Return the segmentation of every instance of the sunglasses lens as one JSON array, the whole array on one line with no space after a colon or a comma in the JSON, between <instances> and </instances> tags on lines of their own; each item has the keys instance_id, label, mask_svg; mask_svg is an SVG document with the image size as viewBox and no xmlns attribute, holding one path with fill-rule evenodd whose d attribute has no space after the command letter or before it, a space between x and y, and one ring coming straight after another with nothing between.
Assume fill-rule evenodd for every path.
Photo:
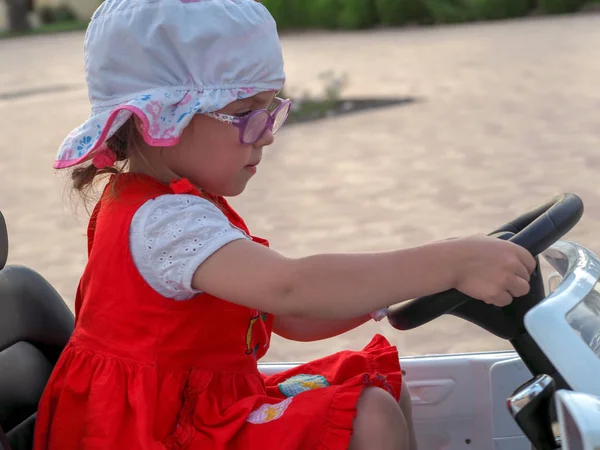
<instances>
[{"instance_id":1,"label":"sunglasses lens","mask_svg":"<svg viewBox=\"0 0 600 450\"><path fill-rule=\"evenodd\" d=\"M247 144L251 144L257 141L261 137L264 132L268 122L269 114L265 111L259 111L254 113L249 117L244 130L242 140Z\"/></svg>"},{"instance_id":2,"label":"sunglasses lens","mask_svg":"<svg viewBox=\"0 0 600 450\"><path fill-rule=\"evenodd\" d=\"M274 118L273 131L272 129L273 134L277 133L281 127L287 119L289 114L291 103L287 103L278 109L276 114Z\"/></svg>"}]
</instances>

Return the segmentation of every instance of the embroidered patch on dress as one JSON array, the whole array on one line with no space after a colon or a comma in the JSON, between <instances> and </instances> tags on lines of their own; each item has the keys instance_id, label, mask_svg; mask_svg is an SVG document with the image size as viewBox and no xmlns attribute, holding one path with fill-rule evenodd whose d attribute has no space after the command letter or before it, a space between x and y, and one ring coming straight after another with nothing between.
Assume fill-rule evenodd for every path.
<instances>
[{"instance_id":1,"label":"embroidered patch on dress","mask_svg":"<svg viewBox=\"0 0 600 450\"><path fill-rule=\"evenodd\" d=\"M287 397L292 397L306 391L328 387L329 384L324 376L318 375L301 374L290 378L283 382L278 384L278 387L281 393Z\"/></svg>"},{"instance_id":2,"label":"embroidered patch on dress","mask_svg":"<svg viewBox=\"0 0 600 450\"><path fill-rule=\"evenodd\" d=\"M285 411L288 407L292 400L292 398L289 398L279 403L273 404L264 404L254 411L250 413L246 421L253 424L264 424L279 419L283 415Z\"/></svg>"}]
</instances>

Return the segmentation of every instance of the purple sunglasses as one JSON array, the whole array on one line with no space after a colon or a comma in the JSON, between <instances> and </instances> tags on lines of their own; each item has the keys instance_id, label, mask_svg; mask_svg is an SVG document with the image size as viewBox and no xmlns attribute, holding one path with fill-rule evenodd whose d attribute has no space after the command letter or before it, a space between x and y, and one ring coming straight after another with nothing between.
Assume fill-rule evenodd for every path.
<instances>
[{"instance_id":1,"label":"purple sunglasses","mask_svg":"<svg viewBox=\"0 0 600 450\"><path fill-rule=\"evenodd\" d=\"M275 98L274 102L277 107L272 111L265 109L256 110L243 117L239 117L213 112L204 114L219 121L230 124L240 129L240 143L250 145L255 143L262 138L267 129L271 130L272 134L276 134L284 123L288 117L292 102L288 99L284 100L279 98Z\"/></svg>"}]
</instances>

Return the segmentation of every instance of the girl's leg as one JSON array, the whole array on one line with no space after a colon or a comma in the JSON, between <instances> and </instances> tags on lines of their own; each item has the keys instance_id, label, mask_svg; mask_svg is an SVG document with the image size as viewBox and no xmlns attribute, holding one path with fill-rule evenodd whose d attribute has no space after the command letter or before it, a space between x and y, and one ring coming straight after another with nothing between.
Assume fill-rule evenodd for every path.
<instances>
[{"instance_id":1,"label":"girl's leg","mask_svg":"<svg viewBox=\"0 0 600 450\"><path fill-rule=\"evenodd\" d=\"M412 412L412 403L409 389L403 380L402 384L401 393L399 403L399 405L406 421L408 429L409 437L409 450L417 450L416 434L415 433Z\"/></svg>"},{"instance_id":2,"label":"girl's leg","mask_svg":"<svg viewBox=\"0 0 600 450\"><path fill-rule=\"evenodd\" d=\"M376 387L369 387L364 389L357 405L357 415L354 422L354 430L349 448L349 450L410 450L409 443L409 429L403 413L399 405L391 395L384 390Z\"/></svg>"}]
</instances>

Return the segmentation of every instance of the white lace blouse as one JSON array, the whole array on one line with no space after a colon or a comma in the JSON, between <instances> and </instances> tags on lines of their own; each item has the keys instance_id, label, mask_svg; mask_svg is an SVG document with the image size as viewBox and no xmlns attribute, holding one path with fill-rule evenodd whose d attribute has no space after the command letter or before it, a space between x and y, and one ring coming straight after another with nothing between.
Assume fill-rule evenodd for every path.
<instances>
[{"instance_id":1,"label":"white lace blouse","mask_svg":"<svg viewBox=\"0 0 600 450\"><path fill-rule=\"evenodd\" d=\"M232 225L222 211L211 202L201 197L184 194L167 194L148 201L137 211L131 223L129 232L130 248L135 265L146 282L156 291L165 297L177 300L189 299L200 292L192 288L192 278L197 268L214 253L225 245L235 240L250 238L247 234Z\"/></svg>"}]
</instances>

